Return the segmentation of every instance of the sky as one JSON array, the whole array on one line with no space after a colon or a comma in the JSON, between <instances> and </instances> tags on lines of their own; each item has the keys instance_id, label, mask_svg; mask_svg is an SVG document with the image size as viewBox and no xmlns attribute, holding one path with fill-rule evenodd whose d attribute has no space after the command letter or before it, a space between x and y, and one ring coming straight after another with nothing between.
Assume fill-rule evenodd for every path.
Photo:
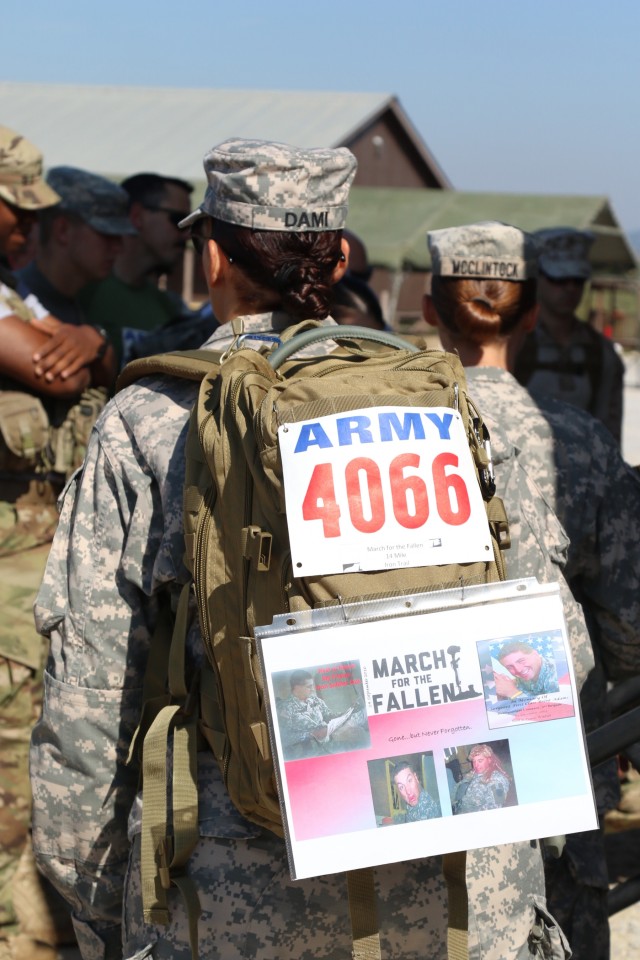
<instances>
[{"instance_id":1,"label":"sky","mask_svg":"<svg viewBox=\"0 0 640 960\"><path fill-rule=\"evenodd\" d=\"M356 0L341 3L282 0L244 0L240 3L223 3L219 0L110 0L105 4L75 0L32 0L27 4L10 4L0 79L9 81L208 88L245 88L394 93L454 187L461 190L597 195L608 196L624 229L640 232L640 1L636 0Z\"/></svg>"}]
</instances>

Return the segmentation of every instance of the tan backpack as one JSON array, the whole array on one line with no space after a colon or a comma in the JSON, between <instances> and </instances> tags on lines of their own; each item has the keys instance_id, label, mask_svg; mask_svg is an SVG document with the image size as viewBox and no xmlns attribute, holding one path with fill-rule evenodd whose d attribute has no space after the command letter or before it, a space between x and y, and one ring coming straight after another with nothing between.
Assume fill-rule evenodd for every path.
<instances>
[{"instance_id":1,"label":"tan backpack","mask_svg":"<svg viewBox=\"0 0 640 960\"><path fill-rule=\"evenodd\" d=\"M149 921L167 922L166 889L172 880L194 904L196 894L179 874L197 840L197 800L194 767L196 729L206 739L218 761L231 798L244 817L281 835L283 831L265 711L264 686L253 633L254 626L270 623L276 614L325 605L496 581L506 578L502 550L509 545L505 509L494 493L486 427L467 397L464 371L457 356L419 348L399 338L358 327L331 327L306 324L287 329L280 347L268 354L249 349L230 350L223 356L208 350L177 353L132 362L121 379L120 387L151 373L160 372L202 381L187 437L184 497L185 559L194 581L183 590L168 660L169 695L161 688L165 667L155 664L155 702L143 721L143 883L145 915ZM486 507L494 553L484 562L413 567L296 578L291 563L282 471L277 432L279 425L310 420L323 414L382 406L445 407L458 411L466 425L469 444ZM357 956L368 953L377 933L369 906L373 887L371 870L352 873L349 886ZM187 690L182 673L189 591L194 588L207 661L199 680L199 694ZM181 808L173 811L173 842L167 840L166 763L167 741L173 731L174 784L180 784ZM327 354L311 356L299 351L331 338L341 345ZM457 863L448 882L464 887L464 863ZM357 901L365 903L363 916L353 918ZM187 783L193 784L189 799L184 798ZM459 908L453 920L462 924ZM364 350L362 341L376 341Z\"/></svg>"}]
</instances>

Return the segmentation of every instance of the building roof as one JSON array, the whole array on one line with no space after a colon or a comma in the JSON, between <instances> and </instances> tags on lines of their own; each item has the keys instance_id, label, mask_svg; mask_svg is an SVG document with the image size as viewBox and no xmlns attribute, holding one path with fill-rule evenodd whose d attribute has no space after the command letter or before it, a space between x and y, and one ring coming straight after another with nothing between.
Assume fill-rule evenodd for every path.
<instances>
[{"instance_id":1,"label":"building roof","mask_svg":"<svg viewBox=\"0 0 640 960\"><path fill-rule=\"evenodd\" d=\"M512 224L528 231L554 226L567 226L590 230L597 236L590 254L595 271L607 273L625 273L638 267L635 254L606 197L485 193L418 189L354 187L351 192L347 227L364 239L371 264L392 269L429 270L430 262L425 233L432 230L485 220L496 220Z\"/></svg>"},{"instance_id":2,"label":"building roof","mask_svg":"<svg viewBox=\"0 0 640 960\"><path fill-rule=\"evenodd\" d=\"M231 136L277 140L306 147L348 145L385 111L391 110L440 184L448 188L449 182L395 97L387 93L371 93L159 88L0 82L0 115L2 123L27 136L43 151L47 167L65 164L79 166L118 179L140 171L156 171L193 182L196 187L196 201L203 188L202 156L210 147Z\"/></svg>"}]
</instances>

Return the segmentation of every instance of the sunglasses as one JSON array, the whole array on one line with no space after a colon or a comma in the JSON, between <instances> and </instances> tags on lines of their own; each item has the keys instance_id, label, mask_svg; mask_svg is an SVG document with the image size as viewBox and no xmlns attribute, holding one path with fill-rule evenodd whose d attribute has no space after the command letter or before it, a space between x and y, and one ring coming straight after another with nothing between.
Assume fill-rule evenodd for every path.
<instances>
[{"instance_id":1,"label":"sunglasses","mask_svg":"<svg viewBox=\"0 0 640 960\"><path fill-rule=\"evenodd\" d=\"M197 255L201 257L206 244L212 237L212 232L210 224L204 218L196 221L191 228L190 238ZM246 266L236 255L230 255L221 245L219 241L216 241L220 250L222 251L230 264L237 264L240 266Z\"/></svg>"},{"instance_id":2,"label":"sunglasses","mask_svg":"<svg viewBox=\"0 0 640 960\"><path fill-rule=\"evenodd\" d=\"M203 253L204 247L210 238L210 232L207 236L203 232L203 220L198 220L191 226L190 238L191 240L197 255L201 257Z\"/></svg>"},{"instance_id":3,"label":"sunglasses","mask_svg":"<svg viewBox=\"0 0 640 960\"><path fill-rule=\"evenodd\" d=\"M161 212L165 214L170 222L176 227L178 227L180 223L188 214L187 212L177 210L160 206L145 205L145 209L152 212Z\"/></svg>"}]
</instances>

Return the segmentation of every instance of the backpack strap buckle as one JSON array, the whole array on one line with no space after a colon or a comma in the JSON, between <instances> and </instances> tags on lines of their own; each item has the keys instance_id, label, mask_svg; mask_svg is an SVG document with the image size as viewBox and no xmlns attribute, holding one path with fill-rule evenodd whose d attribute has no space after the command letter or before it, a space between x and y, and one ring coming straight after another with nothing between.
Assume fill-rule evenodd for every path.
<instances>
[{"instance_id":1,"label":"backpack strap buckle","mask_svg":"<svg viewBox=\"0 0 640 960\"><path fill-rule=\"evenodd\" d=\"M487 503L487 513L488 519L498 544L501 550L506 550L510 548L511 544L509 525L503 501L499 497L495 496Z\"/></svg>"},{"instance_id":2,"label":"backpack strap buckle","mask_svg":"<svg viewBox=\"0 0 640 960\"><path fill-rule=\"evenodd\" d=\"M242 553L244 558L255 564L258 572L267 572L270 567L272 542L272 534L263 530L255 524L242 529Z\"/></svg>"}]
</instances>

